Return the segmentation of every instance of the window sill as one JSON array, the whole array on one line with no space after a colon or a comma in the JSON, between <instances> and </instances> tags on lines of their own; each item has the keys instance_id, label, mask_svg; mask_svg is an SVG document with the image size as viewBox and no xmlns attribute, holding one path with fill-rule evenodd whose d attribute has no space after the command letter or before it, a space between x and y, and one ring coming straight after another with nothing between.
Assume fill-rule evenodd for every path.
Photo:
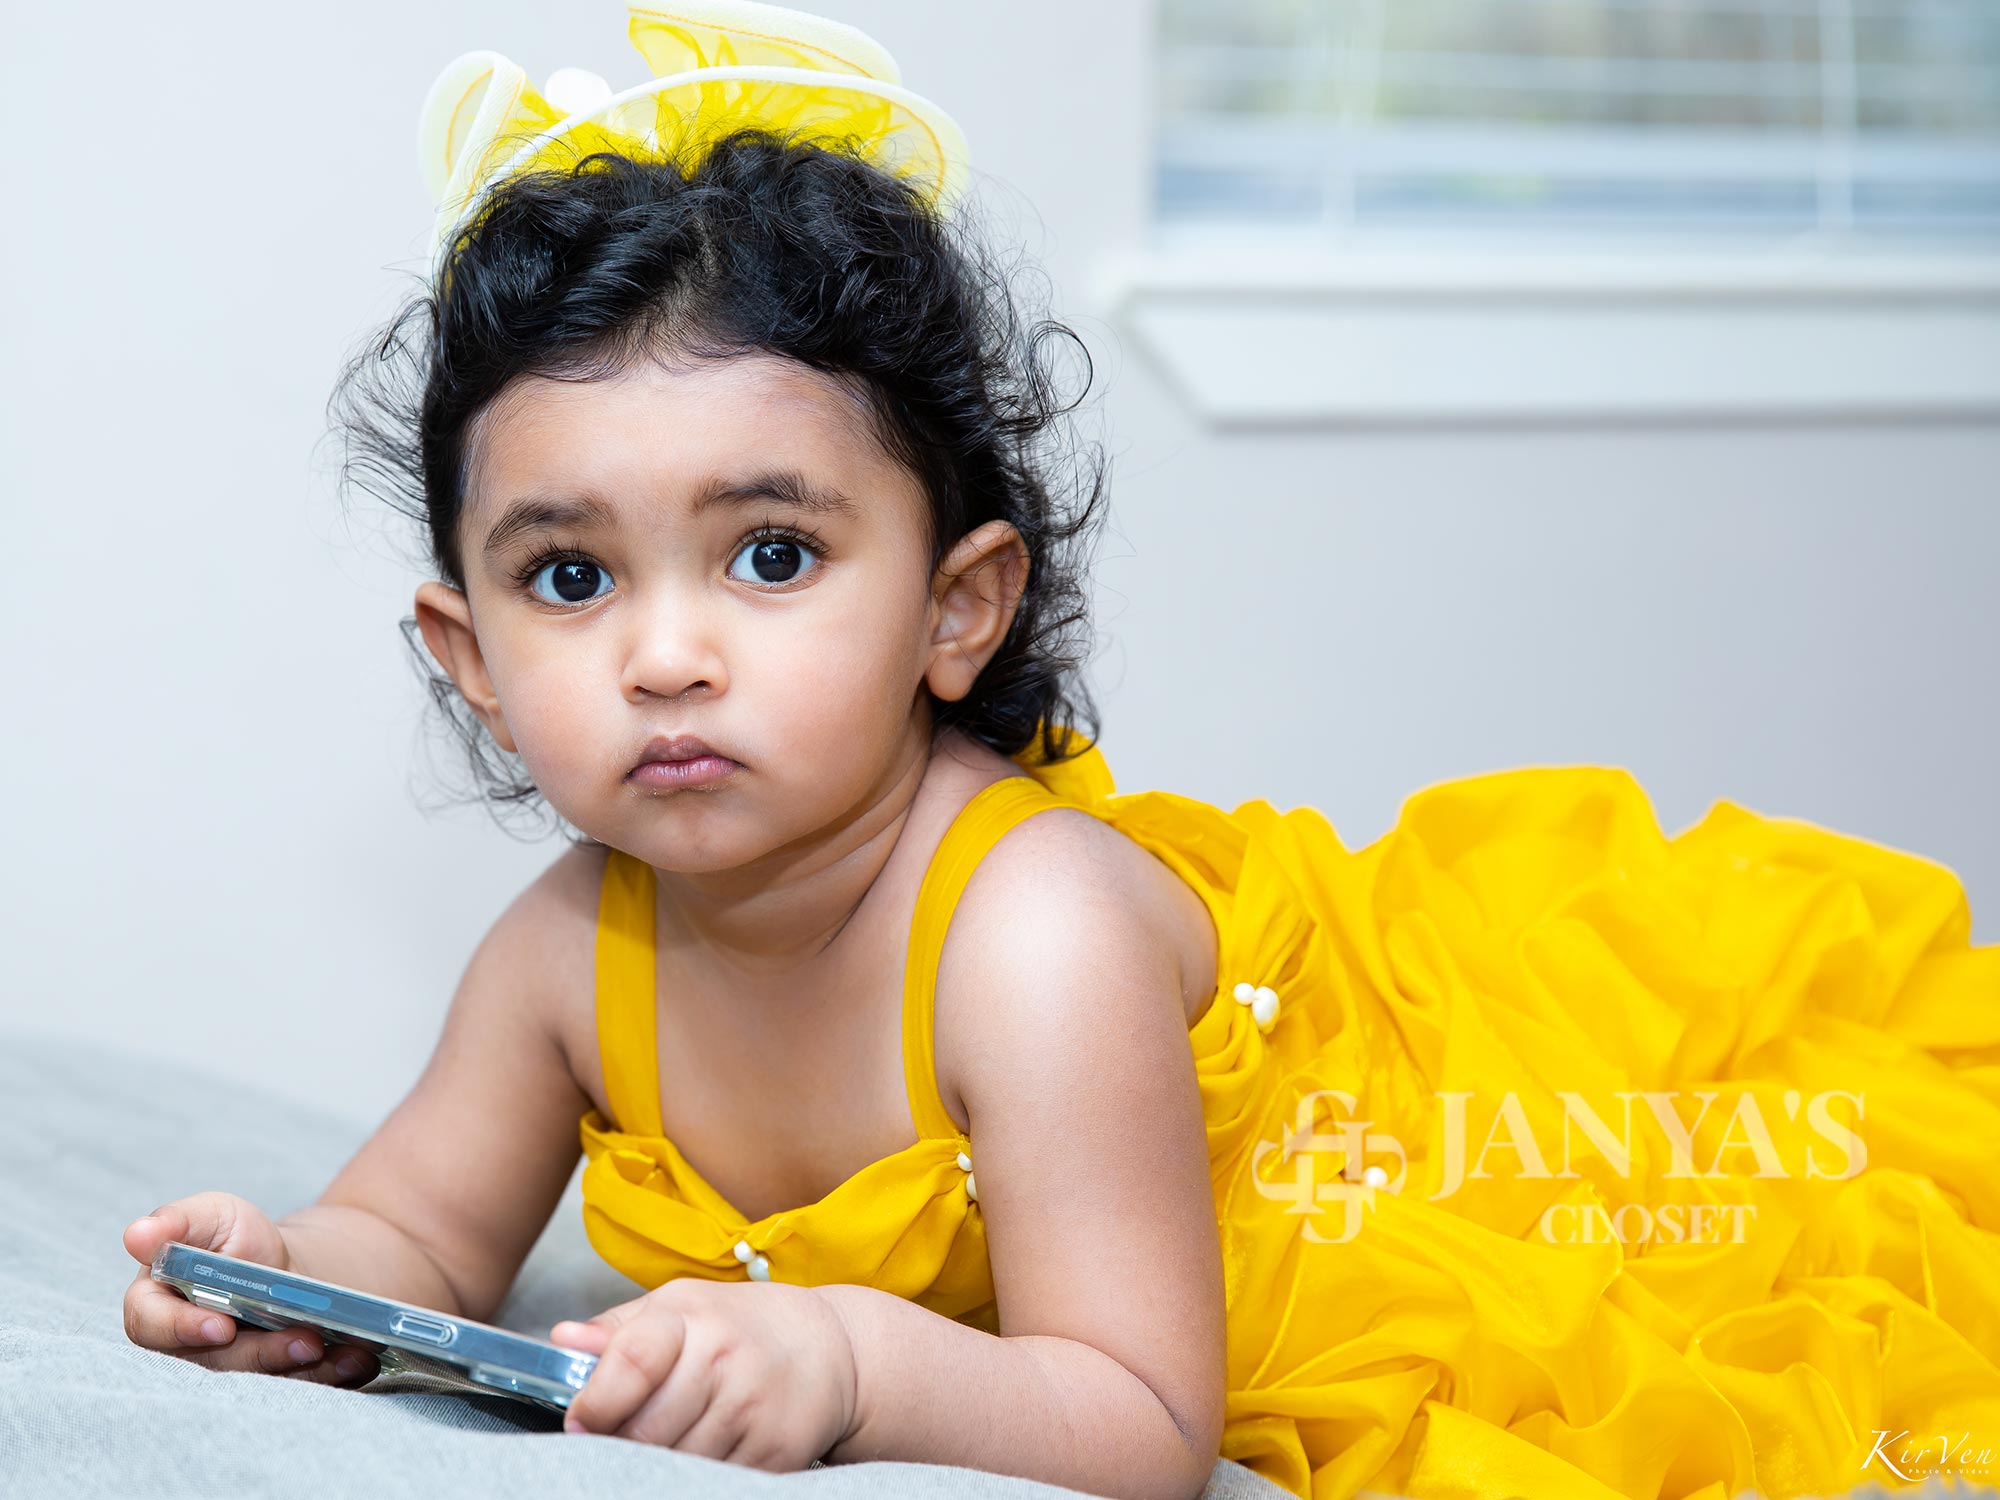
<instances>
[{"instance_id":1,"label":"window sill","mask_svg":"<svg viewBox=\"0 0 2000 1500\"><path fill-rule=\"evenodd\" d=\"M1152 252L1105 259L1092 287L1101 312L1146 352L1191 407L1217 426L1705 418L1990 417L2000 413L2000 263L1990 258L1812 253L1571 254L1432 250L1274 253L1229 249Z\"/></svg>"}]
</instances>

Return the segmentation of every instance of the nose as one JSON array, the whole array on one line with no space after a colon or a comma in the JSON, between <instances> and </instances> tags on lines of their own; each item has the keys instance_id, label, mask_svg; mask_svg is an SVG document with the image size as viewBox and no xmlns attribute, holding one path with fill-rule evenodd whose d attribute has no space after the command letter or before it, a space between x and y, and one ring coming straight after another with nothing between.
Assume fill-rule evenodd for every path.
<instances>
[{"instance_id":1,"label":"nose","mask_svg":"<svg viewBox=\"0 0 2000 1500\"><path fill-rule=\"evenodd\" d=\"M653 697L673 699L704 691L712 695L727 689L727 670L722 657L719 616L699 599L683 593L676 596L661 595L626 614L629 637L623 644L622 690L628 701L638 702Z\"/></svg>"}]
</instances>

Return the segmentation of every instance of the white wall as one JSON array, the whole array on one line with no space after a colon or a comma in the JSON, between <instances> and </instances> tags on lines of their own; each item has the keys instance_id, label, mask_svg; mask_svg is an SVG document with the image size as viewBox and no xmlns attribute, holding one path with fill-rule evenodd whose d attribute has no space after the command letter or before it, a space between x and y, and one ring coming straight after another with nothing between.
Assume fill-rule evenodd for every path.
<instances>
[{"instance_id":1,"label":"white wall","mask_svg":"<svg viewBox=\"0 0 2000 1500\"><path fill-rule=\"evenodd\" d=\"M12 565L0 601L7 665L5 772L16 794L0 918L2 1024L73 1033L157 1052L163 1089L195 1058L357 1117L379 1117L421 1067L466 957L506 901L559 851L512 842L475 810L426 819L421 696L396 627L416 582L372 515L346 526L313 452L340 357L408 291L430 216L414 160L414 115L434 72L459 51L493 46L541 75L569 63L626 83L641 76L616 4L347 4L336 24L272 6L118 4L29 10L2 65L16 118L52 122L7 162L0 488ZM2000 423L1971 421L1209 432L1083 296L1097 258L1143 239L1146 186L1146 4L964 6L851 0L830 12L871 31L968 129L990 210L1050 268L1060 303L1097 352L1116 487L1099 588L1106 752L1122 786L1322 807L1352 845L1379 835L1408 793L1443 777L1527 762L1604 761L1634 769L1671 832L1723 797L1918 850L1961 872L1983 940L2000 940L2000 588Z\"/></svg>"}]
</instances>

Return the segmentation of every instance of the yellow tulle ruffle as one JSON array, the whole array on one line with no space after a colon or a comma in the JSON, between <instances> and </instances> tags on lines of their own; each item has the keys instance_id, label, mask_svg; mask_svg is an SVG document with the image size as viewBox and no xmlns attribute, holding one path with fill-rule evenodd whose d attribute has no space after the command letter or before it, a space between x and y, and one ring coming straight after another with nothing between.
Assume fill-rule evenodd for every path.
<instances>
[{"instance_id":1,"label":"yellow tulle ruffle","mask_svg":"<svg viewBox=\"0 0 2000 1500\"><path fill-rule=\"evenodd\" d=\"M2000 1462L2000 947L1970 947L1968 905L1953 873L1922 858L1724 802L1678 837L1664 837L1639 784L1616 768L1562 767L1509 771L1437 785L1411 798L1388 836L1350 853L1320 813L1251 801L1230 814L1163 793L1098 801L1099 813L1168 849L1226 916L1227 981L1273 984L1283 1013L1266 1037L1235 1004L1194 1028L1229 1281L1229 1423L1223 1451L1302 1495L1668 1497L1842 1493L1868 1480L1897 1490L1931 1475L1993 1480Z\"/></svg>"},{"instance_id":2,"label":"yellow tulle ruffle","mask_svg":"<svg viewBox=\"0 0 2000 1500\"><path fill-rule=\"evenodd\" d=\"M588 155L605 151L639 160L672 160L691 171L713 139L732 129L755 124L798 139L850 141L881 168L908 181L939 210L949 208L966 186L969 150L957 123L939 106L902 86L894 59L859 29L799 11L743 0L682 0L660 7L630 0L627 33L653 77L616 92L600 77L575 68L560 69L538 90L521 67L495 51L470 51L449 63L435 79L419 116L419 163L436 208L432 248L440 260L495 184L518 173L544 168L569 169Z\"/></svg>"}]
</instances>

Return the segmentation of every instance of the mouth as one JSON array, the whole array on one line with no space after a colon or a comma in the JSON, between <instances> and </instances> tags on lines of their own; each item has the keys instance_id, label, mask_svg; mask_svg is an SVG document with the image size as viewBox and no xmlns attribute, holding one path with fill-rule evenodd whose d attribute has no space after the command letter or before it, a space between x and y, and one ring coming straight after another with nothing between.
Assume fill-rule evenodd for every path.
<instances>
[{"instance_id":1,"label":"mouth","mask_svg":"<svg viewBox=\"0 0 2000 1500\"><path fill-rule=\"evenodd\" d=\"M692 734L669 737L660 736L649 742L627 779L643 786L658 787L679 787L705 785L722 780L740 768L740 764Z\"/></svg>"}]
</instances>

